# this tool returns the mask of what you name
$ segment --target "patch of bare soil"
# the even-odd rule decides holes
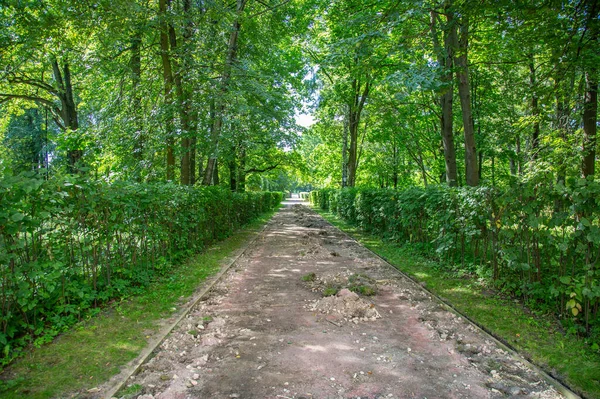
[[[538,376],[465,321],[444,309],[423,290],[406,280],[306,207],[289,204],[271,220],[263,234],[236,263],[208,297],[199,304],[163,343],[154,355],[129,382],[144,387],[139,399],[216,398],[296,398],[557,398],[562,397]],[[326,288],[335,288],[337,295],[323,296]]]

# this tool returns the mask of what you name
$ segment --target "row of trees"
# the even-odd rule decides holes
[[[541,175],[563,183],[568,177],[591,176],[595,173],[597,116],[600,4],[597,0],[566,0],[478,2],[468,0],[390,1],[367,3],[356,0],[338,0],[324,6],[323,18],[313,25],[309,52],[316,67],[321,85],[317,110],[318,122],[304,138],[302,150],[308,161],[309,172],[323,185],[405,186],[443,181],[450,185],[504,184]]]
[[[41,2],[7,1],[0,8],[0,151],[3,170],[61,170],[143,181],[172,180],[187,185],[201,183],[206,185],[219,184],[219,169],[233,190],[244,190],[247,176],[252,174],[257,187],[260,183],[259,174],[272,171],[270,180],[278,179],[277,169],[290,162],[287,148],[293,146],[298,128],[293,119],[300,97],[306,90],[304,65],[300,44],[308,22],[305,2],[250,1],[155,0],[78,2],[52,0]]]

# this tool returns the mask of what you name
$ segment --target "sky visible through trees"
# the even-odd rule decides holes
[[[8,173],[45,170],[49,173],[87,173],[110,180],[175,181],[185,184],[229,184],[233,190],[244,189],[248,178],[254,190],[269,182],[285,189],[308,185],[401,187],[432,184],[505,186],[541,175],[559,181],[594,174],[597,119],[598,5],[595,1],[483,2],[457,1],[241,1],[237,2],[168,0],[160,1],[6,1],[0,9],[2,26],[0,100],[2,169]]]
[[[277,205],[280,195],[257,191],[311,191],[314,203],[393,242],[415,244],[437,262],[561,320],[567,332],[584,338],[597,353],[600,340],[600,185],[596,179],[597,155],[600,0],[331,0],[4,0],[0,2],[0,272],[1,284],[0,349],[6,364],[28,343],[56,335],[91,309],[144,287],[174,259],[180,259]],[[219,228],[205,229],[207,220],[216,220]]]

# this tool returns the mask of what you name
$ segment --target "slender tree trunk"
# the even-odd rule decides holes
[[[212,183],[210,184],[217,186],[220,184],[219,173],[219,165],[217,160],[215,160],[214,165],[213,173],[212,178]]]
[[[232,158],[229,160],[228,164],[229,168],[230,186],[230,190],[234,192],[238,191],[237,183],[238,171],[235,156],[235,147],[233,150]]]
[[[586,91],[584,100],[583,123],[584,127],[583,152],[582,173],[583,177],[593,176],[595,173],[596,147],[597,119],[598,83],[597,76],[597,72],[594,68],[586,73]]]
[[[57,60],[55,57],[52,61],[53,73],[57,86],[57,96],[61,102],[61,118],[63,122],[63,126],[65,130],[75,131],[78,130],[78,116],[76,106],[74,100],[70,69],[68,62],[63,62],[62,72]],[[75,173],[80,170],[77,166],[83,155],[83,150],[79,148],[72,148],[67,150],[68,167],[69,173]]]
[[[348,185],[348,145],[349,127],[349,123],[348,118],[344,117],[343,127],[342,150],[342,188],[347,187]]]
[[[237,191],[240,192],[245,192],[246,186],[246,149],[242,147],[240,151],[239,157],[238,176],[238,180]]]
[[[195,134],[190,140],[190,147],[189,151],[190,153],[189,160],[190,165],[189,167],[190,171],[189,184],[193,186],[196,182],[196,154],[197,138]],[[193,131],[197,132],[197,128],[195,126]]]
[[[460,24],[460,34],[458,40],[457,56],[455,56],[455,64],[457,68],[457,72],[458,88],[462,111],[463,126],[464,132],[465,151],[466,183],[470,186],[477,186],[479,183],[477,160],[477,154],[475,140],[473,117],[471,108],[470,91],[468,64],[468,26],[469,22],[467,16],[463,16],[463,19]]]
[[[172,61],[174,72],[174,80],[179,114],[183,131],[181,141],[182,154],[180,178],[181,184],[188,185],[193,184],[195,168],[192,164],[192,138],[195,138],[195,123],[191,106],[190,83],[185,79],[190,67],[188,51],[190,50],[189,40],[192,34],[191,20],[189,15],[191,5],[190,0],[183,0],[183,9],[184,15],[187,20],[185,26],[180,49],[178,46],[177,36],[173,25],[169,23],[169,40],[171,51],[174,55]]]
[[[135,130],[133,148],[133,155],[137,162],[139,168],[139,164],[143,159],[143,151],[146,139],[144,133],[143,123],[141,115],[141,104],[142,104],[140,92],[141,72],[141,33],[138,29],[134,34],[131,40],[131,57],[130,61],[132,90],[131,98],[132,100],[131,104],[134,121],[134,126]]]
[[[210,185],[211,177],[214,173],[216,167],[218,154],[218,149],[223,123],[224,114],[226,107],[226,95],[229,90],[230,81],[232,69],[237,57],[238,38],[241,27],[240,19],[248,0],[237,0],[236,7],[236,18],[232,27],[229,39],[227,56],[223,71],[221,75],[219,95],[217,96],[216,113],[214,120],[211,138],[211,148],[203,181],[203,185]]]
[[[535,59],[533,53],[529,53],[529,58],[530,82],[530,89],[532,94],[531,101],[531,112],[534,119],[532,135],[531,158],[534,161],[538,159],[540,132],[539,109],[538,104],[537,83],[536,78]]]
[[[585,75],[586,89],[584,98],[583,117],[583,129],[584,133],[583,144],[582,176],[586,178],[595,174],[596,149],[597,117],[598,103],[598,74],[597,61],[591,57],[586,57]],[[586,0],[585,3],[587,14],[586,28],[589,32],[589,41],[591,49],[587,49],[597,56],[597,51],[599,31],[599,24],[600,2],[597,0]]]
[[[563,146],[568,146],[568,139],[571,133],[569,122],[571,117],[570,96],[573,91],[575,82],[575,75],[572,71],[567,81],[566,77],[567,71],[559,62],[554,66],[558,72],[555,78],[555,85],[556,117],[556,123],[555,127],[559,134]],[[563,159],[557,167],[557,183],[564,185],[566,181],[567,159]]]
[[[197,162],[198,172],[198,177],[203,176],[204,172],[204,168],[203,170],[204,164],[204,158],[201,156],[200,156]]]
[[[431,15],[431,33],[433,38],[434,48],[438,58],[438,64],[444,68],[442,76],[443,88],[439,99],[441,110],[440,127],[443,146],[446,174],[446,181],[449,186],[457,186],[457,172],[456,157],[453,133],[453,85],[452,81],[453,55],[454,50],[453,45],[456,41],[456,26],[451,12],[447,17],[448,21],[444,33],[444,48],[442,48],[438,38],[437,27],[438,13],[432,10]]]
[[[363,88],[361,82],[357,79],[352,80],[353,102],[349,105],[348,124],[350,143],[348,157],[348,186],[355,187],[357,169],[358,167],[358,136],[360,120],[364,105],[370,90],[370,83],[368,79]]]
[[[159,19],[161,56],[163,71],[164,93],[164,102],[167,110],[166,114],[166,140],[167,144],[166,167],[166,178],[171,181],[174,180],[174,176],[175,160],[173,146],[174,148],[174,123],[172,110],[173,104],[172,96],[173,82],[173,76],[169,52],[169,36],[166,18],[167,8],[170,4],[170,0],[159,0]]]
[[[396,136],[394,133],[392,137],[393,143],[393,163],[392,178],[393,188],[396,189],[398,184],[398,147],[396,141]]]

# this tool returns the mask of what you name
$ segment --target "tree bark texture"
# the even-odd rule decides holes
[[[170,0],[159,0],[159,20],[160,38],[161,58],[163,70],[164,94],[164,101],[167,112],[165,124],[167,149],[166,160],[166,178],[171,181],[174,180],[175,163],[174,150],[174,121],[172,109],[173,107],[173,76],[170,55],[169,31],[166,19],[167,9],[170,4]]]
[[[358,140],[359,126],[362,112],[364,108],[365,102],[369,94],[371,84],[367,77],[367,82],[363,84],[357,79],[353,79],[352,84],[353,99],[349,105],[348,120],[348,125],[350,141],[348,156],[348,187],[354,187],[356,182],[356,177],[358,165]]]
[[[134,130],[135,128],[133,147],[133,155],[139,166],[139,162],[143,160],[143,151],[146,139],[144,133],[143,123],[141,115],[141,96],[139,90],[141,79],[141,33],[138,29],[133,35],[131,41],[131,56],[130,60],[131,76],[131,105],[134,122]]]
[[[594,60],[587,60],[585,73],[586,89],[584,100],[583,117],[583,130],[584,132],[583,145],[582,176],[586,178],[595,174],[597,121],[598,101],[598,69]],[[587,0],[586,5],[588,16],[588,20],[586,28],[589,30],[590,42],[594,46],[598,45],[599,24],[598,20],[600,9],[600,5],[598,0]],[[591,50],[597,52],[597,48]]]
[[[454,60],[457,69],[456,74],[458,82],[458,88],[461,105],[462,113],[464,135],[465,153],[466,184],[470,186],[477,186],[479,182],[477,159],[473,118],[471,106],[470,89],[468,62],[468,26],[469,22],[467,17],[465,15],[459,24],[460,32],[458,39],[457,53]]]
[[[224,114],[226,107],[226,95],[229,90],[231,75],[232,70],[237,58],[238,41],[239,33],[241,29],[241,17],[248,0],[237,0],[236,5],[236,18],[233,24],[228,43],[228,50],[224,67],[221,76],[219,93],[216,98],[215,115],[210,139],[211,143],[210,155],[208,159],[202,184],[205,185],[210,185],[215,170],[218,154],[218,149],[222,131]]]
[[[453,74],[452,70],[453,66],[453,45],[456,41],[456,26],[451,12],[447,17],[447,26],[443,29],[444,43],[443,49],[439,41],[437,29],[438,14],[434,11],[431,11],[431,33],[433,38],[434,48],[438,58],[438,65],[443,68],[442,78],[443,86],[439,101],[441,109],[440,127],[444,153],[446,182],[450,186],[457,186],[457,170],[456,157],[453,133]]]
[[[59,99],[61,103],[61,107],[60,112],[64,130],[76,131],[78,128],[78,118],[76,106],[74,101],[72,84],[71,79],[71,74],[68,62],[63,62],[62,71],[56,58],[52,59],[53,75],[57,85],[57,91],[56,95]],[[78,171],[77,164],[81,159],[83,155],[83,150],[79,148],[72,148],[67,150],[68,168],[70,173],[74,173]]]
[[[538,102],[536,72],[534,55],[530,53],[529,57],[530,83],[530,89],[532,94],[531,101],[531,114],[534,119],[533,124],[532,136],[531,155],[531,159],[535,161],[538,157],[539,150],[540,132],[539,109]]]

